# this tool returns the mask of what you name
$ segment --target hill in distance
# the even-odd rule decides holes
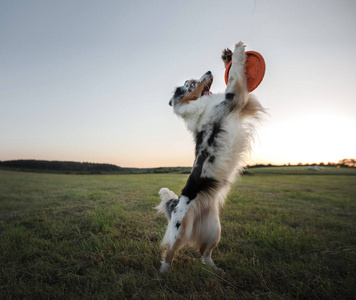
[[[4,169],[34,172],[78,174],[128,174],[132,173],[136,174],[145,173],[190,173],[191,167],[173,167],[151,168],[125,168],[111,164],[104,164],[84,162],[60,161],[32,160],[11,160],[9,161],[0,161],[0,168]]]

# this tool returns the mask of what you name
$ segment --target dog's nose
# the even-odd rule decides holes
[[[210,71],[206,72],[206,75],[212,75],[212,73],[213,72]]]

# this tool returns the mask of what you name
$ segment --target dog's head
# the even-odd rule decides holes
[[[183,86],[177,87],[172,98],[169,103],[172,107],[183,104],[188,104],[192,101],[196,100],[201,97],[205,95],[209,95],[211,86],[213,81],[213,77],[212,72],[208,71],[198,80],[194,80],[194,79],[186,81]]]

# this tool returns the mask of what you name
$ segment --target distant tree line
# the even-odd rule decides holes
[[[324,167],[322,166],[342,167],[347,167],[345,168],[352,167],[356,167],[356,159],[343,159],[336,163],[332,162],[324,163],[323,162],[317,163],[316,162],[310,163],[301,163],[301,162],[295,165],[289,163],[281,165],[263,164],[257,164],[250,166],[247,167],[250,168],[269,167],[292,166],[319,166]]]
[[[109,164],[101,164],[84,162],[60,161],[29,160],[13,160],[9,161],[4,161],[0,162],[0,167],[7,168],[25,170],[43,171],[66,172],[70,172],[77,173],[81,172],[85,173],[116,172],[121,172],[125,170],[125,169],[115,165]]]
[[[342,159],[344,160],[340,160],[337,165],[341,167],[356,167],[356,159]]]
[[[190,173],[191,167],[172,167],[150,168],[125,168],[110,164],[103,164],[84,162],[60,161],[31,160],[11,160],[9,161],[0,161],[0,168],[24,171],[46,172],[65,173],[90,174],[95,174],[130,173],[138,174],[157,173]]]
[[[172,173],[189,174],[191,171],[191,167],[171,167],[149,168],[124,168],[111,164],[103,164],[84,162],[60,161],[30,160],[12,160],[8,161],[0,161],[0,168],[25,171],[46,172],[66,173],[93,174],[132,173],[136,174],[159,173]],[[345,167],[345,168],[356,167],[356,159],[344,159],[335,164],[330,162],[326,164],[322,163],[303,164],[299,162],[296,166],[322,166]],[[252,166],[248,166],[248,168],[271,167],[278,167],[277,165],[267,164],[257,164]],[[289,163],[281,166],[293,166]]]

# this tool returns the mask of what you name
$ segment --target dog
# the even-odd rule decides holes
[[[186,123],[188,130],[192,132],[195,140],[195,161],[188,179],[179,197],[167,188],[162,188],[159,192],[161,202],[156,208],[159,213],[165,213],[169,223],[161,245],[168,247],[161,265],[160,272],[167,272],[170,268],[175,252],[185,245],[189,245],[198,250],[202,256],[206,264],[213,269],[217,269],[211,257],[212,251],[220,241],[221,228],[219,214],[219,207],[224,204],[227,195],[236,176],[241,173],[245,165],[244,161],[251,148],[255,127],[253,119],[258,120],[265,110],[253,95],[248,92],[245,70],[245,45],[241,41],[235,45],[233,54],[228,48],[223,51],[222,57],[225,67],[232,59],[232,63],[225,94],[211,94],[210,90],[213,80],[213,74],[209,71],[198,80],[187,80],[184,85],[176,88],[174,94],[169,103],[173,107],[174,113],[183,119]]]

